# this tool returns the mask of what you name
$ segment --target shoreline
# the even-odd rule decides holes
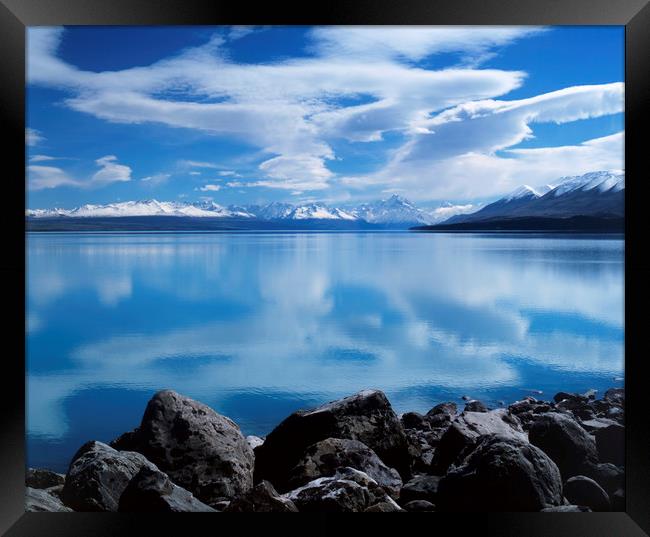
[[[410,411],[397,416],[383,392],[369,389],[309,410],[296,411],[278,424],[266,437],[244,436],[236,423],[201,403],[168,390],[156,393],[147,405],[140,426],[107,444],[92,440],[82,446],[73,457],[65,476],[46,469],[27,469],[27,511],[353,511],[624,511],[624,388],[610,388],[598,399],[594,390],[581,394],[559,392],[548,402],[528,395],[502,408],[489,408],[480,401],[467,398],[460,406],[453,402],[439,403],[425,414]],[[520,485],[515,495],[505,476],[511,475]]]

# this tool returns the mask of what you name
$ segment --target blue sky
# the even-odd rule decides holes
[[[34,27],[28,29],[27,132],[28,204],[30,209],[153,198],[172,201],[196,201],[208,197],[223,205],[287,201],[296,203],[315,200],[342,205],[401,195],[427,207],[443,202],[474,203],[496,198],[524,183],[537,187],[562,177],[602,169],[623,169],[624,27]]]

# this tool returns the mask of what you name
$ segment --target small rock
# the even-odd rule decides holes
[[[609,495],[593,480],[585,476],[574,476],[567,480],[564,486],[564,496],[573,504],[587,506],[593,511],[610,511]]]
[[[103,443],[96,441],[90,441],[83,445],[74,456],[69,468],[62,493],[62,497],[64,504],[76,511],[117,511],[120,497],[130,481],[144,466],[156,470],[155,466],[139,453],[124,451],[118,451]]]
[[[457,407],[456,403],[452,402],[444,402],[435,406],[427,412],[426,416],[429,417],[440,415],[455,416],[457,413]]]
[[[364,473],[351,468],[340,468],[334,476],[316,479],[304,486],[285,494],[284,497],[294,502],[300,512],[361,512],[378,503],[395,503],[376,482]]]
[[[540,449],[521,439],[510,436],[489,435],[481,437],[475,447],[464,459],[453,465],[439,483],[436,506],[442,511],[538,511],[544,508],[562,504],[562,485],[560,473],[554,462]]]
[[[25,512],[73,512],[70,508],[65,506],[58,497],[52,495],[46,490],[29,487],[26,487],[25,506]]]
[[[428,430],[431,428],[430,424],[427,419],[423,415],[416,412],[408,412],[403,414],[401,418],[402,424],[405,429],[411,429]]]
[[[466,403],[464,410],[466,412],[487,412],[489,410],[485,404],[478,400],[473,400]]]
[[[610,497],[610,500],[612,511],[621,512],[626,511],[625,492],[622,488],[613,493]]]
[[[394,498],[398,497],[403,484],[400,475],[395,469],[389,468],[381,461],[375,452],[361,442],[354,440],[331,438],[315,443],[307,448],[303,456],[291,471],[289,478],[289,488],[295,489],[320,477],[329,477],[334,475],[339,467],[350,467],[362,471],[377,482],[390,495]]]
[[[264,443],[264,439],[261,438],[257,436],[251,435],[250,435],[246,437],[246,440],[251,449],[253,450]]]
[[[381,502],[366,508],[364,512],[402,512],[405,510],[401,508],[394,502]]]
[[[471,399],[472,398],[466,395],[464,395],[460,398],[465,401],[470,401]]]
[[[411,512],[432,512],[436,511],[436,506],[430,502],[425,500],[414,500],[409,502],[403,506],[406,511]]]
[[[228,512],[298,512],[296,505],[291,500],[284,497],[278,493],[270,482],[266,481],[262,481],[243,496],[232,501],[224,510]]]
[[[596,444],[598,452],[598,457],[601,462],[609,462],[620,466],[624,465],[625,459],[625,427],[617,424],[613,424],[595,431]]]
[[[625,392],[624,388],[611,388],[606,391],[604,395],[604,399],[612,403],[622,406],[624,406],[625,402]]]
[[[190,492],[172,483],[168,476],[162,472],[148,467],[143,467],[131,480],[120,497],[118,511],[126,512],[217,512],[213,508],[196,499]]]
[[[583,396],[588,398],[589,399],[595,399],[596,393],[597,395],[598,390],[594,389],[588,389],[583,395],[582,393]]]
[[[65,476],[46,469],[39,469],[29,468],[26,473],[26,486],[36,489],[45,489],[56,486],[63,485],[65,480]]]
[[[404,485],[400,493],[400,503],[403,505],[415,500],[425,500],[435,504],[438,491],[438,487],[441,477],[429,475],[419,475],[414,477]]]
[[[594,440],[575,420],[564,414],[554,413],[540,415],[533,423],[529,432],[529,438],[530,442],[544,451],[557,465],[563,477],[567,478],[582,473],[586,464],[597,464],[597,452]]]

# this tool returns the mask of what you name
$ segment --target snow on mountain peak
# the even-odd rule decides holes
[[[552,191],[556,197],[570,192],[581,190],[586,191],[597,188],[600,192],[612,191],[617,192],[625,189],[625,176],[624,171],[619,170],[611,171],[601,171],[591,172],[578,176],[564,177],[560,179],[560,184]]]

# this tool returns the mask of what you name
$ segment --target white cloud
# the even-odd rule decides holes
[[[57,160],[57,157],[55,157],[44,155],[34,155],[28,159],[32,162],[37,162],[48,161]]]
[[[117,157],[110,155],[97,159],[95,162],[101,169],[94,174],[87,180],[79,180],[72,177],[62,169],[57,167],[30,164],[27,168],[28,182],[28,186],[30,190],[40,190],[64,186],[68,186],[80,188],[98,188],[106,186],[115,182],[122,182],[130,180],[131,172],[131,167],[117,163]]]
[[[30,146],[34,146],[40,143],[46,139],[42,136],[41,132],[35,129],[29,128],[25,128],[25,141],[26,145]]]
[[[166,182],[172,175],[168,173],[159,173],[149,176],[147,176],[141,179],[142,182],[147,182],[149,185],[156,186]]]
[[[199,189],[202,191],[211,191],[215,192],[220,191],[221,187],[220,185],[212,184],[206,184]]]
[[[117,163],[117,157],[113,155],[109,155],[98,159],[95,162],[101,169],[94,174],[89,182],[94,186],[102,186],[117,182],[123,182],[130,181],[131,177],[131,167]]]

